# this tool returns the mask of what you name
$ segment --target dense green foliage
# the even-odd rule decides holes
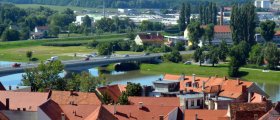
[[[181,56],[179,51],[175,50],[174,49],[171,53],[165,54],[164,53],[163,58],[165,61],[169,61],[172,62],[177,63],[182,61],[182,56]]]
[[[142,87],[140,83],[135,84],[137,83],[129,83],[128,85],[127,83],[126,90],[127,96],[141,96],[142,94]]]
[[[199,43],[199,41],[203,34],[203,30],[200,26],[200,23],[198,22],[194,21],[190,23],[187,28],[189,32],[188,34],[189,38],[189,39],[192,43],[192,46],[197,47]]]
[[[268,20],[264,22],[262,22],[260,23],[261,33],[261,34],[265,40],[266,41],[268,42],[273,40],[273,39],[275,32],[274,30],[276,26],[276,23],[274,21]]]
[[[118,103],[121,105],[128,105],[129,103],[127,92],[122,92],[118,99]]]
[[[199,17],[200,23],[204,25],[211,24],[211,23],[215,25],[217,24],[217,16],[218,12],[217,9],[216,4],[211,2],[211,3],[207,5],[203,4],[205,5],[200,5],[199,8]]]
[[[215,2],[219,5],[223,5],[227,6],[232,4],[233,3],[242,3],[247,2],[249,1],[239,0],[229,0],[225,1],[221,0],[176,0],[176,2],[173,1],[175,0],[107,0],[105,1],[105,5],[106,7],[115,8],[170,8],[175,7],[182,4],[184,2],[188,2],[192,5],[198,5],[202,3],[202,2],[207,3],[209,3],[205,1],[214,2]],[[43,4],[50,5],[75,6],[90,7],[101,8],[103,5],[103,0],[56,0],[0,0],[0,2],[9,2],[21,4]]]

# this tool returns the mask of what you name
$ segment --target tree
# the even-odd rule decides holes
[[[179,51],[185,51],[185,46],[184,42],[179,42],[175,44],[174,49],[178,50]]]
[[[97,86],[101,84],[102,82],[97,78],[90,75],[90,73],[86,72],[82,72],[79,76],[79,74],[75,76],[75,80],[76,78],[79,82],[80,80],[80,91],[85,92],[94,92]]]
[[[101,55],[111,55],[113,51],[113,49],[111,43],[105,42],[107,43],[99,43],[97,47],[98,49],[98,54]]]
[[[128,96],[126,92],[122,92],[118,99],[118,103],[121,105],[129,105]]]
[[[209,42],[207,42],[210,46],[212,44],[212,40],[214,36],[214,24],[208,24],[205,29],[204,32],[204,38]]]
[[[60,30],[58,26],[51,25],[50,28],[49,35],[53,36],[54,37],[58,37],[58,35],[60,32]]]
[[[153,30],[153,23],[147,20],[143,20],[141,23],[140,27],[141,31],[146,31]]]
[[[247,47],[250,47],[254,45],[255,43],[255,39],[254,39],[257,20],[255,9],[254,5],[250,4],[246,4],[239,6],[235,5],[232,7],[232,11],[230,25],[232,33],[232,38],[235,45],[239,44],[242,41],[244,41],[248,43],[250,45]]]
[[[277,69],[278,64],[279,66],[280,56],[280,50],[278,50],[277,45],[271,42],[267,43],[265,48],[264,51],[264,59],[267,61],[268,65],[267,63],[267,68],[272,70]]]
[[[179,51],[175,50],[174,50],[169,54],[164,54],[163,58],[168,61],[172,62],[177,63],[182,61],[182,56],[181,56]]]
[[[15,41],[20,39],[20,33],[18,31],[9,29],[6,29],[2,34],[2,41]]]
[[[92,22],[91,18],[87,15],[83,18],[82,22],[83,21],[82,25],[83,31],[87,36],[89,32],[92,32]]]
[[[141,96],[142,94],[142,88],[140,83],[135,84],[137,83],[130,83],[128,84],[127,85],[126,90],[127,96]]]
[[[251,64],[255,64],[259,65],[259,66],[263,64],[264,57],[263,52],[263,48],[261,47],[264,47],[259,44],[257,44],[253,46],[249,54],[249,61]]]
[[[103,103],[107,105],[113,103],[113,101],[110,95],[109,96],[107,92],[106,92],[101,95],[103,95],[102,98]]]
[[[276,23],[274,21],[268,20],[264,22],[261,22],[260,24],[261,32],[260,32],[263,37],[264,38],[266,42],[268,42],[272,41],[275,33],[274,28],[275,30]]]
[[[103,31],[104,32],[112,32],[116,30],[116,27],[113,20],[109,18],[102,18],[102,19],[97,21],[95,27],[96,25],[96,29],[99,30]]]
[[[191,11],[191,7],[189,2],[188,4],[187,2],[185,12],[186,21],[187,25],[186,25],[187,27],[189,23],[190,24]]]
[[[89,42],[87,46],[90,48],[96,48],[98,46],[99,42],[96,40],[91,40],[93,41]]]
[[[61,90],[65,90],[66,86],[66,83],[59,75],[63,70],[64,69],[63,64],[59,61],[55,61],[45,64],[43,63],[39,64],[37,68],[26,69],[25,72],[26,74],[23,75],[23,77],[22,81],[24,86],[31,86],[31,90],[34,91],[44,91],[47,89]]]
[[[199,40],[203,34],[203,29],[201,28],[199,23],[195,21],[194,21],[190,23],[187,28],[188,32],[189,39],[191,42],[193,47],[194,45],[195,47],[198,46],[199,42]]]
[[[210,61],[211,64],[212,62],[212,67],[214,67],[216,63],[217,65],[219,61],[219,49],[216,47],[211,46],[210,50],[207,55],[207,57]]]
[[[223,40],[221,43],[220,45],[219,43],[218,51],[219,55],[219,59],[222,61],[226,61],[227,55],[228,57],[229,50],[228,46],[226,42],[226,41]]]
[[[180,31],[184,31],[186,28],[186,14],[185,9],[186,11],[185,3],[183,3],[180,11],[179,21],[178,19],[179,29]]]
[[[199,63],[201,67],[202,62],[204,61],[205,57],[203,53],[204,49],[203,51],[203,48],[199,48],[195,50],[193,57],[195,62],[199,62]]]
[[[239,75],[239,71],[238,73],[240,67],[246,64],[247,58],[248,58],[248,54],[247,54],[249,50],[248,47],[249,49],[248,45],[249,46],[245,41],[243,41],[237,45],[233,46],[230,51],[230,60],[231,58],[229,69],[229,76],[232,77],[236,77]]]
[[[30,60],[28,61],[31,61],[33,52],[31,51],[27,51],[26,53],[26,57]]]

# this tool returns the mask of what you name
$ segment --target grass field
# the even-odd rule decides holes
[[[16,6],[24,9],[29,8],[39,8],[40,6],[47,7],[60,12],[68,8],[72,9],[73,10],[79,11],[84,10],[91,10],[97,12],[101,12],[104,10],[101,8],[88,8],[84,7],[68,6],[62,6],[48,5],[32,4],[15,4]],[[109,12],[116,12],[117,10],[118,9],[107,8],[105,9]]]
[[[141,69],[142,72],[154,73],[159,74],[167,74],[165,73],[174,74],[180,74],[185,73],[183,74],[190,75],[195,74],[199,76],[210,77],[208,76],[213,76],[217,75],[221,77],[226,76],[228,76],[227,71],[228,73],[228,66],[226,65],[220,65],[216,67],[203,66],[201,67],[197,65],[188,65],[172,63],[163,63],[161,64],[142,64]],[[279,85],[280,79],[280,72],[278,71],[271,71],[267,73],[265,73],[260,70],[244,68],[242,68],[240,69],[241,73],[241,79],[246,80],[257,82],[276,83],[278,83]]]
[[[77,53],[86,54],[94,52],[97,50],[89,49],[85,46],[65,47],[61,47],[43,46],[41,45],[48,43],[87,43],[93,40],[96,40],[101,42],[108,41],[120,40],[125,38],[125,34],[112,34],[110,35],[91,36],[87,37],[67,38],[52,39],[40,40],[27,40],[23,41],[7,42],[0,42],[0,61],[7,61],[24,62],[28,61],[28,60],[25,55],[27,51],[34,51],[33,55],[34,57],[39,59],[39,61],[41,60],[45,60],[51,57],[52,56],[58,56],[62,60],[66,60],[73,59],[72,54],[73,57],[74,53]],[[130,52],[120,51],[122,52],[118,52],[115,54],[131,54],[131,52]]]

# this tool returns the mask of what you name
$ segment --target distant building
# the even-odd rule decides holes
[[[164,42],[164,36],[163,36],[159,33],[141,33],[137,35],[135,39],[136,40],[134,40],[137,45],[162,45]]]
[[[273,38],[273,42],[278,45],[279,48],[280,46],[280,31],[277,31],[274,36]],[[265,40],[262,36],[261,34],[256,34],[255,37],[256,42],[259,43],[264,43],[265,41]]]
[[[31,33],[30,39],[41,39],[47,37],[48,37],[49,29],[49,27],[47,26],[37,26],[34,28],[34,32],[31,32]]]
[[[74,23],[77,25],[82,25],[83,24],[83,20],[86,15],[79,15],[77,16],[76,17],[76,21]],[[93,24],[95,20],[93,16],[92,15],[88,15],[92,21],[92,25]]]
[[[215,26],[214,27],[214,38],[212,40],[212,44],[216,45],[221,43],[223,40],[228,44],[233,44],[232,37],[232,33],[229,25],[217,25]],[[192,43],[189,39],[190,39],[188,35],[189,32],[187,28],[184,32],[184,37],[188,40],[188,44],[189,46],[193,44]],[[200,40],[200,42],[199,46],[202,46],[202,40]],[[202,27],[204,27],[203,25]]]
[[[255,7],[259,8],[270,9],[271,7],[271,1],[269,0],[255,0],[254,4],[255,6]]]
[[[167,40],[167,42],[165,44],[169,46],[171,46],[175,45],[180,42],[184,43],[186,46],[188,44],[188,40],[185,38],[183,37],[185,36],[164,36]]]

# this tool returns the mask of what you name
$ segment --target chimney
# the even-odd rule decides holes
[[[224,76],[224,80],[228,80],[227,76]]]
[[[72,96],[74,92],[71,88],[70,92],[70,96]]]
[[[19,86],[16,86],[17,91],[19,88]]]
[[[116,104],[114,104],[114,109],[113,114],[115,115],[117,111],[116,110]]]
[[[240,85],[240,78],[237,78],[237,85]]]
[[[203,81],[202,84],[202,90],[205,90],[205,81]]]
[[[26,108],[23,108],[23,111],[26,111]]]
[[[192,87],[194,87],[195,81],[195,74],[193,74],[192,85]]]
[[[12,90],[12,86],[10,84],[9,86],[9,90]]]
[[[195,120],[198,120],[198,114],[196,112],[195,116]]]
[[[224,9],[222,5],[220,13],[220,25],[223,25],[224,17]]]
[[[48,99],[50,99],[52,95],[52,90],[49,90],[48,95]]]
[[[138,105],[139,109],[141,109],[143,108],[143,102],[139,102],[139,107]]]
[[[252,96],[250,91],[249,93],[248,91],[248,103],[252,102],[251,101],[251,96]]]
[[[180,80],[184,81],[185,78],[185,74],[182,73],[180,79]]]
[[[263,96],[261,94],[260,99],[261,103],[263,100]]]
[[[163,115],[159,115],[159,120],[164,120],[164,116]]]
[[[62,111],[61,116],[61,120],[65,120],[65,115]]]
[[[6,98],[6,110],[9,110],[10,108],[10,103],[9,98]]]

